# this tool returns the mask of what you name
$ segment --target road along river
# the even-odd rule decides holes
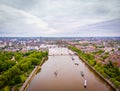
[[[106,82],[97,75],[92,70],[88,68],[88,66],[83,63],[72,51],[67,48],[59,47],[55,47],[53,48],[49,48],[49,57],[47,61],[42,65],[41,71],[37,73],[31,82],[27,90],[28,91],[114,91]],[[84,85],[86,85],[86,89],[85,87]]]

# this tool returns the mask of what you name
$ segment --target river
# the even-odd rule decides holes
[[[90,69],[89,70],[88,66],[83,63],[78,57],[78,56],[72,54],[75,54],[72,51],[67,48],[61,47],[55,47],[53,48],[49,48],[49,57],[47,61],[42,65],[41,71],[37,73],[31,82],[27,90],[28,91],[114,91],[106,82],[97,75]],[[86,79],[87,86],[86,88],[84,87],[84,83]],[[83,72],[84,76],[81,75],[81,71]],[[70,54],[71,54],[73,55],[69,55]],[[75,59],[72,59],[73,58]]]

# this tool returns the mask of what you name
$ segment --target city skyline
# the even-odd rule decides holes
[[[104,0],[99,1],[97,0],[91,0],[91,2],[87,0],[63,0],[65,1],[59,0],[30,0],[11,0],[13,1],[5,0],[1,0],[0,3],[0,37],[40,37],[38,36],[47,37],[100,37],[105,36],[120,37],[120,4],[119,6],[120,1],[118,0],[106,0],[106,4]]]

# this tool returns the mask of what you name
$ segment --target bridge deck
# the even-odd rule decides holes
[[[72,56],[76,54],[49,54],[49,56],[62,56],[60,55],[65,56]]]

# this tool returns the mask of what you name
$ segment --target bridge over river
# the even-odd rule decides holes
[[[28,87],[27,91],[114,91],[108,84],[97,75],[82,62],[78,57],[79,56],[74,55],[74,53],[67,48],[61,47],[56,47],[52,48],[49,48],[49,57],[47,61],[42,65],[41,71],[37,73],[33,79]],[[86,86],[88,86],[85,89],[84,85],[85,79],[87,84]],[[84,76],[81,75],[81,72],[83,72]],[[71,54],[73,55],[68,55]]]

